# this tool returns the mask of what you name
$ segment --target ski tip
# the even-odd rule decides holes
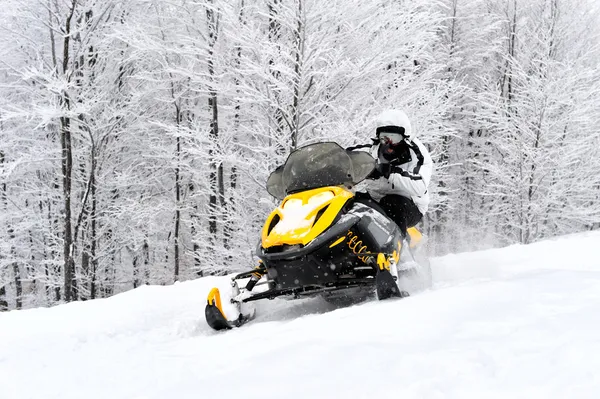
[[[221,299],[220,294],[218,288],[213,288],[209,293],[207,299],[207,304],[205,310],[205,314],[206,320],[210,327],[216,330],[230,329],[232,328],[225,315],[222,309]]]
[[[214,287],[215,288],[212,288],[208,295],[207,300],[208,305],[213,306],[217,305],[215,306],[221,310],[222,310],[220,292],[218,288]]]
[[[218,331],[221,330],[228,330],[236,327],[240,327],[249,321],[253,319],[255,315],[254,311],[250,314],[245,315],[240,312],[238,318],[232,321],[228,320],[222,308],[220,293],[218,288],[213,288],[209,293],[205,310],[206,321],[211,328]]]

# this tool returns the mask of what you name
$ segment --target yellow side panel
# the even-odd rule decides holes
[[[417,229],[415,227],[407,228],[407,232],[410,237],[410,247],[413,248],[417,246],[419,244],[423,237],[422,233]]]
[[[330,226],[348,199],[352,198],[353,194],[344,188],[332,186],[314,189],[289,195],[284,199],[279,207],[275,209],[267,219],[262,231],[262,247],[267,248],[282,245],[295,245],[300,244],[305,245],[309,243]],[[319,219],[315,221],[317,214],[325,208]]]

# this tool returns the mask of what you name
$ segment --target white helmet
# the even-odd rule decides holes
[[[410,121],[406,113],[400,110],[384,110],[376,119],[376,135],[379,140],[381,132],[389,133],[393,136],[411,141],[416,137],[412,129]]]

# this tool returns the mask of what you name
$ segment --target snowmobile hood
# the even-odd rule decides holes
[[[267,248],[285,245],[306,245],[332,225],[347,200],[353,197],[352,193],[344,188],[335,186],[312,189],[292,194],[285,197],[280,206],[274,210],[265,222],[262,232],[262,247]]]

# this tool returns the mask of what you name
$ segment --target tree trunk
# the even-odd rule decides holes
[[[7,227],[8,237],[11,243],[10,255],[12,259],[12,266],[14,279],[15,289],[15,301],[16,309],[22,309],[22,286],[20,270],[19,265],[16,259],[17,257],[16,249],[13,244],[16,238],[12,226],[8,225]]]
[[[222,163],[215,159],[214,147],[218,144],[219,129],[218,118],[218,97],[216,87],[216,81],[214,65],[214,48],[217,40],[218,32],[218,16],[213,7],[213,0],[209,0],[210,7],[207,7],[208,35],[209,42],[208,53],[208,71],[211,82],[209,89],[209,96],[208,103],[211,114],[210,131],[211,147],[209,150],[210,166],[211,170],[210,175],[209,218],[209,239],[214,249],[217,237],[217,199],[220,204],[224,208],[224,199],[225,197],[223,179],[223,167]]]
[[[13,266],[14,279],[15,287],[15,303],[16,309],[21,309],[22,307],[22,284],[21,280],[20,269],[17,262],[13,262],[12,266]]]
[[[196,202],[193,207],[194,211],[192,216],[191,229],[190,227],[193,244],[194,269],[195,273],[198,277],[202,277],[203,275],[201,259],[199,252],[200,252],[200,247],[198,244],[198,238],[197,236],[199,228],[197,227],[201,224],[199,222],[198,211],[198,206]],[[194,191],[194,185],[190,183],[189,187],[190,191]]]
[[[73,246],[72,224],[71,220],[72,214],[71,199],[73,164],[73,157],[71,133],[71,118],[64,116],[59,119],[61,127],[60,132],[62,155],[62,168],[64,211],[63,247],[64,265],[64,286],[65,300],[68,302],[77,299],[77,292]],[[65,33],[63,41],[63,58],[62,69],[63,75],[68,81],[70,78],[69,64],[70,56],[71,21],[74,13],[77,0],[72,0],[71,8],[65,24]],[[64,112],[70,110],[70,99],[69,95],[65,90],[61,97],[61,105]]]
[[[283,106],[279,95],[279,91],[277,85],[281,75],[280,71],[274,68],[274,59],[270,57],[269,62],[270,73],[273,78],[273,85],[275,88],[273,95],[276,106],[274,110],[273,118],[275,122],[274,132],[269,135],[269,147],[273,145],[273,138],[275,138],[276,153],[281,155],[285,152],[285,148],[281,145],[277,139],[281,139],[283,135],[284,123],[284,117],[282,107]],[[281,47],[278,42],[281,37],[281,24],[278,19],[279,7],[281,3],[281,0],[272,0],[268,3],[269,13],[269,30],[268,32],[269,42],[276,44],[277,49],[280,51]]]
[[[49,244],[47,240],[47,235],[42,233],[42,262],[44,265],[44,272],[45,278],[44,282],[45,298],[44,297],[45,303],[50,303],[51,299],[51,288],[48,283],[50,278],[49,273],[50,271],[48,263],[49,263],[48,250]],[[44,214],[44,210],[45,208],[43,199],[38,202],[39,210],[40,215]]]
[[[15,293],[16,309],[20,309],[22,306],[22,285],[20,271],[17,259],[17,255],[14,243],[16,238],[14,230],[11,223],[7,223],[7,231],[10,244],[10,256],[12,259],[12,263],[11,263],[13,271],[15,288]],[[8,210],[7,197],[7,186],[5,182],[0,186],[2,197],[1,195],[2,201],[3,209]],[[6,302],[6,289],[2,285],[0,293],[0,309]],[[4,162],[4,154],[0,151],[0,164]]]
[[[52,207],[52,203],[50,200],[48,203],[48,217],[51,222],[52,226],[54,227],[54,231],[58,233],[60,230],[60,223],[59,216],[55,214],[53,216]],[[54,298],[55,302],[60,302],[62,297],[61,292],[61,288],[60,284],[55,284],[54,289]],[[57,262],[53,268],[53,276],[61,276],[62,272],[61,265]],[[55,246],[52,246],[50,253],[50,258],[54,260],[59,258],[58,252]],[[56,179],[54,185],[55,190],[59,191],[60,186],[57,182],[58,179]]]
[[[33,239],[33,231],[29,230],[28,233],[29,233],[30,253],[30,261],[26,266],[26,272],[27,270],[26,278],[31,280],[31,285],[30,294],[37,298],[41,295],[38,294],[38,281],[36,277],[36,263],[38,263],[36,260],[36,255],[37,249]]]
[[[230,250],[230,238],[228,235],[229,231],[226,227],[228,223],[228,221],[226,217],[227,213],[227,206],[225,198],[225,186],[224,179],[223,162],[220,162],[217,171],[218,195],[219,199],[220,213],[220,217],[222,221],[223,229],[223,245],[226,250]]]
[[[76,300],[74,263],[72,251],[73,246],[71,216],[71,187],[72,165],[72,152],[71,143],[70,122],[69,118],[61,118],[62,130],[61,128],[62,159],[63,190],[64,202],[64,232],[63,236],[64,276],[64,285],[65,301]],[[65,103],[68,108],[68,99],[65,94]]]
[[[515,59],[516,53],[515,49],[516,47],[516,38],[517,16],[517,0],[513,0],[514,11],[513,18],[510,26],[509,47],[509,59],[511,63]],[[513,76],[512,69],[510,66],[507,72],[508,77],[507,80],[508,81],[507,88],[507,96],[509,107],[509,114],[512,114],[513,86]]]
[[[140,272],[138,262],[138,258],[137,254],[134,254],[132,259],[133,279],[133,287],[134,289],[139,287],[140,285]]]
[[[96,277],[98,268],[97,249],[98,240],[97,229],[97,202],[95,170],[96,169],[95,165],[92,166],[91,183],[91,198],[90,225],[90,234],[89,232],[90,240],[90,298],[95,299],[97,294]],[[96,162],[96,158],[93,156],[93,162]]]
[[[295,35],[295,49],[294,80],[293,78],[294,88],[294,93],[292,111],[291,142],[291,152],[297,148],[300,122],[300,92],[302,80],[302,60],[304,49],[304,40],[302,8],[303,0],[298,0],[297,19],[297,25]]]
[[[101,297],[109,297],[112,293],[114,289],[111,285],[110,278],[113,273],[116,263],[116,251],[112,250],[110,262],[106,262],[103,272],[103,279],[99,282],[100,286],[99,292]],[[112,242],[113,234],[112,228],[108,230],[105,236],[107,244],[106,246],[111,245],[107,243]]]
[[[174,242],[174,281],[179,281],[180,265],[180,249],[179,245],[180,233],[180,225],[181,213],[180,209],[181,191],[180,187],[181,183],[180,170],[181,148],[181,139],[178,135],[176,138],[176,160],[177,164],[175,170],[175,204],[176,208],[175,215]],[[180,116],[179,107],[177,107],[177,114],[178,128],[179,126]]]
[[[8,304],[6,296],[6,288],[4,285],[0,285],[0,311],[4,311],[8,310]],[[0,187],[1,190],[0,195],[4,200],[6,193],[6,183],[3,183]],[[0,149],[0,164],[4,163],[4,154]],[[7,208],[5,200],[0,203],[4,205],[2,211],[5,212]],[[0,260],[4,259],[2,253],[0,253]],[[1,279],[0,284],[2,284]],[[0,271],[1,273],[1,268]]]
[[[6,297],[6,287],[4,286],[0,286],[0,312],[9,310],[8,309],[8,303]]]
[[[150,265],[149,246],[147,240],[144,240],[144,243],[142,249],[144,265],[144,279],[143,283],[147,285],[150,283]]]
[[[235,200],[233,195],[237,189],[238,170],[235,164],[233,164],[229,175],[230,189],[230,196],[228,200],[228,208],[226,212],[228,216],[226,225],[225,226],[225,239],[232,240],[233,217],[236,213],[236,209]],[[233,138],[233,148],[236,152],[238,149],[237,142],[240,131],[241,107],[239,99],[234,106],[234,112],[233,129],[234,133]],[[238,77],[241,72],[241,68],[242,46],[236,46],[235,51],[236,55],[234,63],[238,73],[234,79],[236,98],[241,98],[240,81]],[[240,25],[245,24],[244,16],[245,4],[244,0],[241,0],[239,18],[238,20]]]

